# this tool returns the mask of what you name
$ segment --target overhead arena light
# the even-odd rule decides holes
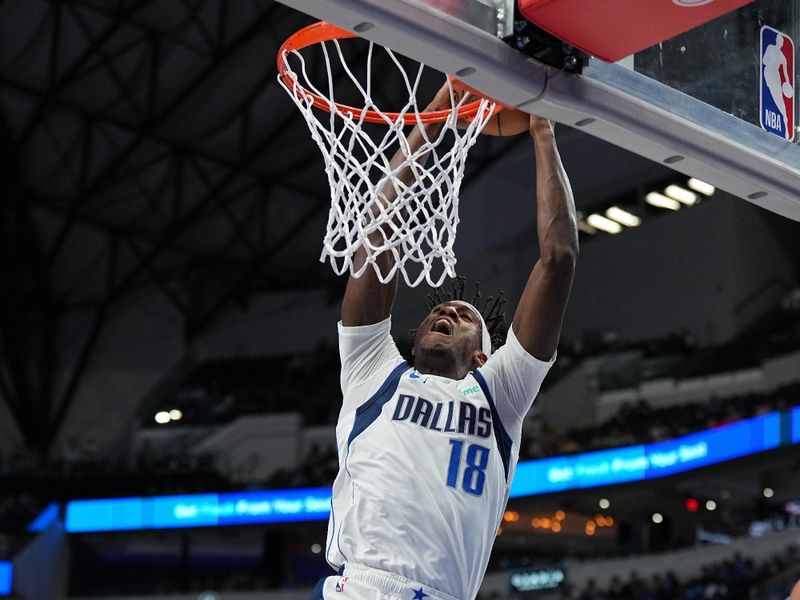
[[[605,211],[605,216],[627,227],[638,227],[641,223],[641,219],[637,216],[617,206],[613,206]]]
[[[698,200],[697,194],[680,186],[674,184],[668,186],[665,191],[665,195],[688,206],[692,206],[696,204]]]
[[[708,196],[712,196],[715,191],[715,187],[712,185],[698,179],[694,178],[690,178],[687,183],[688,187],[695,191]]]
[[[583,220],[579,220],[577,224],[579,230],[587,234],[592,235],[597,234],[597,229],[593,227]]]
[[[675,200],[657,192],[650,192],[645,196],[645,201],[652,206],[676,211],[680,209],[681,203]]]
[[[601,215],[595,213],[588,216],[587,219],[588,224],[597,229],[610,234],[619,234],[622,230],[622,226],[618,223]]]

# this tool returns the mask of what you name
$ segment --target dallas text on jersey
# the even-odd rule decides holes
[[[492,429],[491,411],[485,407],[477,407],[473,404],[461,401],[437,402],[432,402],[424,398],[400,393],[397,398],[392,420],[397,421],[403,421],[407,420],[427,429],[448,433],[453,432],[487,438],[491,435]]]

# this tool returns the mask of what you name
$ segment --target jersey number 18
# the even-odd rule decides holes
[[[490,449],[477,444],[469,444],[467,448],[465,466],[461,480],[461,487],[465,492],[477,496],[482,494],[486,478],[485,471],[488,464]],[[464,444],[462,440],[450,439],[451,451],[447,476],[447,487],[457,488]]]

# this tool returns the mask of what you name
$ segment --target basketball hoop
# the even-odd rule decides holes
[[[458,221],[458,197],[467,155],[488,119],[501,108],[493,100],[479,96],[472,100],[455,92],[452,79],[447,80],[450,93],[450,109],[427,111],[418,107],[416,96],[425,66],[416,62],[416,72],[409,73],[392,50],[370,42],[366,54],[366,70],[349,66],[339,41],[359,36],[328,23],[319,22],[299,30],[285,41],[278,53],[278,80],[301,111],[325,161],[332,201],[320,261],[329,261],[336,274],[348,272],[359,278],[371,264],[381,281],[387,283],[399,270],[410,287],[424,280],[436,288],[448,277],[454,277],[456,260],[453,249]],[[374,54],[386,52],[386,63],[397,69],[397,77],[405,89],[404,106],[395,112],[381,110],[372,98]],[[328,82],[313,82],[301,51],[315,44],[320,44]],[[362,109],[337,100],[335,72],[340,75],[363,103]],[[420,126],[424,141],[418,149],[409,148],[404,129],[409,126]],[[375,259],[386,251],[392,253],[394,265],[388,273],[381,272]],[[357,249],[364,247],[368,258],[360,268],[355,269],[354,258]],[[439,133],[429,138],[422,126],[429,123],[443,123]],[[401,181],[399,173],[413,171],[412,182]],[[397,153],[403,160],[390,164]],[[385,128],[369,127],[366,123],[379,124]]]

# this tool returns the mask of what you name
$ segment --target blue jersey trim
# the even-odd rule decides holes
[[[384,405],[392,398],[399,384],[400,379],[404,372],[411,368],[405,361],[396,366],[375,394],[357,409],[353,427],[348,439],[348,448],[353,440],[378,418]]]
[[[340,553],[344,556],[339,545],[339,532],[336,531],[336,522],[333,503],[333,498],[331,498],[331,522],[330,526],[332,530],[337,535],[331,535],[331,538],[328,542],[326,549],[326,556],[325,554],[326,561],[332,568],[336,569],[336,565],[333,564],[327,559],[334,541],[334,537],[336,538],[337,548],[339,548]]]
[[[326,577],[319,580],[312,592],[311,597],[310,595],[310,600],[324,600],[323,588],[327,578]]]
[[[512,445],[512,441],[501,421],[492,396],[489,390],[488,384],[482,374],[478,370],[474,370],[473,375],[481,388],[489,404],[492,417],[494,434],[503,464],[506,481],[508,481],[509,468]]]

